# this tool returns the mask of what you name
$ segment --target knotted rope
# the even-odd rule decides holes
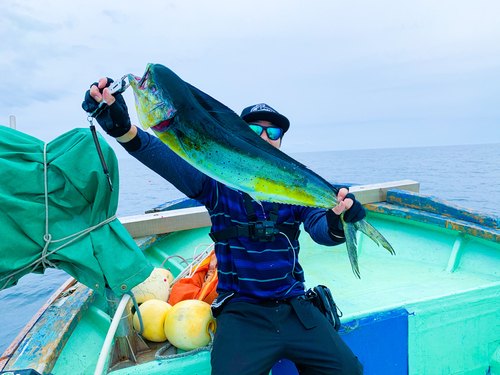
[[[55,264],[48,259],[49,256],[76,241],[83,236],[102,226],[111,222],[117,218],[116,214],[98,224],[83,230],[79,232],[61,239],[56,240],[52,240],[52,236],[49,232],[49,216],[48,193],[47,162],[47,154],[46,149],[47,145],[45,142],[43,151],[44,171],[45,218],[45,234],[43,238],[45,244],[42,251],[41,257],[30,264],[0,279],[0,282],[7,280],[0,289],[0,291],[6,287],[15,275],[27,269],[31,268],[30,272],[32,272],[42,265],[42,267],[46,268],[50,267],[55,268],[59,268]],[[70,240],[53,250],[49,251],[50,244],[60,242]]]
[[[155,355],[155,359],[160,360],[164,360],[180,358],[196,354],[197,353],[204,351],[211,351],[213,346],[214,334],[210,328],[209,332],[211,340],[209,344],[206,346],[194,349],[190,351],[183,353],[171,355],[161,355],[167,350],[174,345],[170,343],[166,344],[166,345],[158,350]]]

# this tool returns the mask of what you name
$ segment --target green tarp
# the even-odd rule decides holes
[[[153,268],[120,222],[116,218],[73,241],[47,258],[50,263],[38,264],[35,269],[20,270],[40,259],[45,246],[46,218],[44,163],[44,142],[15,130],[0,126],[0,289],[15,285],[20,277],[30,272],[43,273],[45,268],[53,263],[82,283],[103,295],[106,283],[118,295],[122,295],[149,276]],[[46,145],[48,200],[48,231],[53,241],[65,238],[99,224],[115,215],[118,202],[118,163],[112,148],[99,136],[100,142],[112,179],[114,191],[111,191],[97,154],[89,128],[69,131]],[[50,243],[47,253],[74,239],[74,237],[63,241]]]

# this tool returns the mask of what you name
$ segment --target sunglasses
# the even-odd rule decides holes
[[[282,133],[282,129],[277,127],[263,127],[259,125],[251,124],[249,126],[256,134],[260,136],[263,132],[265,130],[267,134],[267,137],[271,140],[277,140],[281,137]]]

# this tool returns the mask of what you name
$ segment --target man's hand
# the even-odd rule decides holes
[[[353,198],[349,198],[345,199],[348,194],[348,189],[346,188],[341,188],[338,193],[337,195],[337,199],[339,203],[334,207],[332,208],[333,212],[337,215],[341,215],[344,211],[346,211],[350,209],[354,203]]]
[[[354,194],[348,192],[348,188],[341,188],[337,195],[338,204],[330,210],[327,210],[326,215],[329,236],[336,242],[343,241],[345,240],[343,224],[339,216],[344,213],[343,220],[348,223],[353,223],[361,220],[366,217],[366,212],[360,202],[356,200]]]
[[[126,104],[121,94],[117,94],[116,96],[111,95],[108,88],[113,81],[108,78],[101,78],[99,81],[92,84],[90,89],[86,92],[82,107],[86,112],[92,113],[98,108],[99,104],[104,101],[109,105],[96,119],[105,132],[111,136],[117,138],[121,138],[131,130],[131,123]]]
[[[90,89],[90,94],[99,104],[104,100],[110,107],[115,101],[115,97],[109,93],[109,87],[114,80],[107,78],[101,78],[98,82],[93,84]]]
[[[347,188],[341,188],[338,193],[337,197],[338,203],[332,210],[336,215],[340,215],[345,211],[344,218],[344,222],[356,222],[361,220],[366,217],[366,213],[363,207],[360,202],[356,201],[355,196],[351,193],[349,193]]]

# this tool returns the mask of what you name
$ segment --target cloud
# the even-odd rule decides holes
[[[5,89],[0,90],[0,110],[15,107],[26,107],[34,100],[45,102],[59,99],[61,95],[49,89],[45,83],[43,72],[48,64],[64,55],[63,47],[53,42],[54,36],[60,32],[62,27],[54,22],[41,20],[23,12],[17,13],[4,7],[0,13],[0,22],[3,26],[0,31],[0,48],[2,52],[0,60],[0,70],[2,74],[2,85]]]
[[[106,9],[102,11],[102,14],[110,18],[112,22],[118,24],[123,23],[129,21],[129,19],[128,15],[121,11]]]
[[[468,130],[476,117],[488,122],[500,118],[499,108],[494,101],[500,92],[500,29],[495,15],[500,13],[500,2],[484,0],[474,3],[446,0],[440,1],[402,2],[394,0],[348,2],[321,0],[306,2],[299,0],[212,1],[190,0],[168,3],[144,0],[139,7],[130,0],[72,2],[27,0],[23,3],[5,0],[0,5],[0,70],[2,77],[0,96],[0,123],[11,114],[16,114],[25,131],[44,137],[65,131],[73,124],[80,124],[85,115],[80,108],[84,93],[92,82],[103,76],[116,78],[130,72],[141,76],[148,62],[166,64],[184,79],[238,112],[250,103],[267,102],[290,118],[295,129],[302,134],[294,143],[299,148],[310,147],[300,142],[318,129],[338,129],[362,123],[366,125],[358,134],[357,147],[370,147],[378,133],[378,143],[388,145],[406,142],[432,142],[414,130],[431,123],[439,129],[450,129],[449,124],[456,120],[457,127],[452,138],[479,141],[478,136],[471,137]],[[128,103],[133,121],[137,121],[130,95]],[[450,136],[438,130],[442,142],[448,142]],[[322,140],[322,147],[338,147],[334,143]],[[396,132],[389,136],[383,135],[390,128]],[[41,132],[40,122],[50,131]],[[481,131],[491,132],[491,128],[485,125]],[[482,139],[492,139],[486,133]]]

